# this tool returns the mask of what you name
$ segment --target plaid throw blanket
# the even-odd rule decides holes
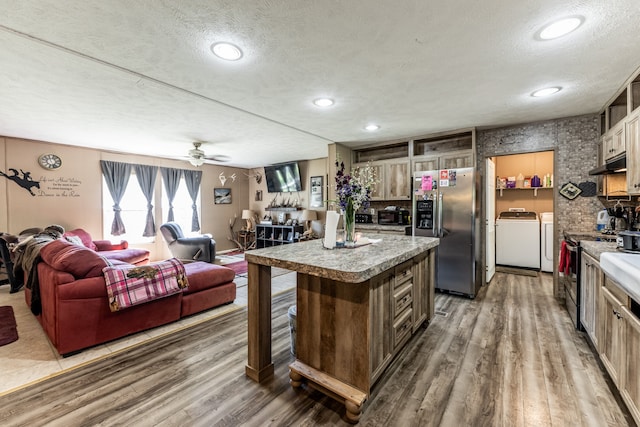
[[[110,266],[103,269],[109,301],[110,308],[112,312],[178,293],[188,286],[184,265],[178,259],[172,258],[168,260],[135,267],[130,265]]]

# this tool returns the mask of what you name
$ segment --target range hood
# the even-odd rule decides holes
[[[617,173],[626,171],[626,153],[622,154],[609,160],[603,165],[589,171],[589,175],[601,175]]]

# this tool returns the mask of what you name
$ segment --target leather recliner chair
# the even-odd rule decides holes
[[[168,222],[161,225],[160,229],[164,238],[167,243],[172,256],[182,261],[201,261],[210,263],[214,263],[215,259],[215,241],[211,236],[206,234],[196,237],[185,237],[180,226],[175,222]]]

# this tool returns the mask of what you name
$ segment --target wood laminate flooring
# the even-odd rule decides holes
[[[436,315],[430,326],[416,334],[376,384],[362,414],[360,425],[373,426],[617,426],[633,425],[630,415],[611,391],[608,380],[583,335],[572,328],[568,315],[552,295],[552,275],[544,274],[534,277],[498,273],[490,285],[483,287],[475,300],[444,294],[436,294]],[[294,291],[274,297],[273,324],[273,343],[274,379],[260,386],[243,375],[247,357],[246,309],[238,310],[157,340],[0,397],[0,425],[51,426],[183,426],[346,425],[343,406],[306,386],[296,391],[289,385],[287,364],[294,359],[289,352],[288,307],[296,301]]]

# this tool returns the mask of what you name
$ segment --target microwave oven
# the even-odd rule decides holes
[[[378,210],[378,225],[410,225],[410,215],[409,211],[404,209],[398,210]]]
[[[368,224],[373,223],[373,218],[371,214],[363,213],[356,213],[355,216],[355,222],[358,223]]]

